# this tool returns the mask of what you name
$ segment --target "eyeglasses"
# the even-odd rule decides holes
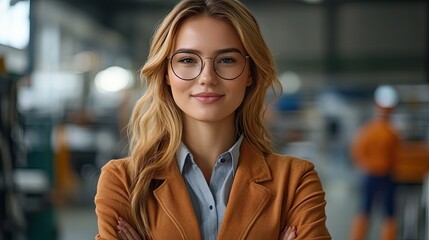
[[[183,80],[192,80],[198,77],[201,73],[204,68],[205,64],[203,59],[213,59],[213,68],[217,75],[221,78],[227,80],[232,80],[238,78],[243,72],[246,64],[246,60],[249,59],[249,56],[245,56],[241,53],[237,51],[229,51],[227,52],[222,52],[218,54],[213,58],[211,57],[207,57],[203,58],[196,53],[190,52],[177,52],[167,59],[169,59],[173,73],[179,78]]]

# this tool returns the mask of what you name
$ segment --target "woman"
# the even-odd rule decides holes
[[[292,157],[278,155],[272,152],[268,135],[263,122],[264,100],[267,89],[278,85],[272,57],[261,35],[260,30],[253,16],[240,2],[231,0],[190,0],[180,2],[166,17],[155,32],[148,59],[142,70],[142,77],[146,80],[147,91],[136,104],[130,123],[130,155],[127,159],[113,160],[104,166],[99,181],[95,200],[99,231],[98,239],[241,239],[278,239],[293,226],[297,233],[297,239],[331,239],[325,225],[324,193],[318,176],[312,163]],[[135,229],[136,237],[123,232]]]

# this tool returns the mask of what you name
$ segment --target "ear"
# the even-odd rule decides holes
[[[253,81],[253,75],[251,74],[249,74],[246,85],[248,87],[252,85]]]
[[[168,74],[168,70],[165,74],[165,81],[167,85],[171,85],[170,82],[169,75]]]

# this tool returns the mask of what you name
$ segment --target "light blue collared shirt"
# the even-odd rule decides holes
[[[213,169],[209,185],[206,181],[202,172],[195,162],[191,153],[186,146],[182,143],[177,156],[177,163],[180,171],[185,180],[195,213],[199,223],[202,240],[213,240],[217,239],[218,234],[224,215],[227,205],[234,177],[238,164],[241,144],[243,140],[242,135],[235,144],[230,149],[219,156]]]

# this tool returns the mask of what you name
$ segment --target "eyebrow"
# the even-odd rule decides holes
[[[201,54],[201,51],[195,49],[187,48],[181,48],[177,50],[172,54],[179,53],[194,53]],[[231,52],[237,52],[243,54],[239,49],[235,48],[224,48],[226,49],[221,49],[216,51],[215,53],[217,54]]]

